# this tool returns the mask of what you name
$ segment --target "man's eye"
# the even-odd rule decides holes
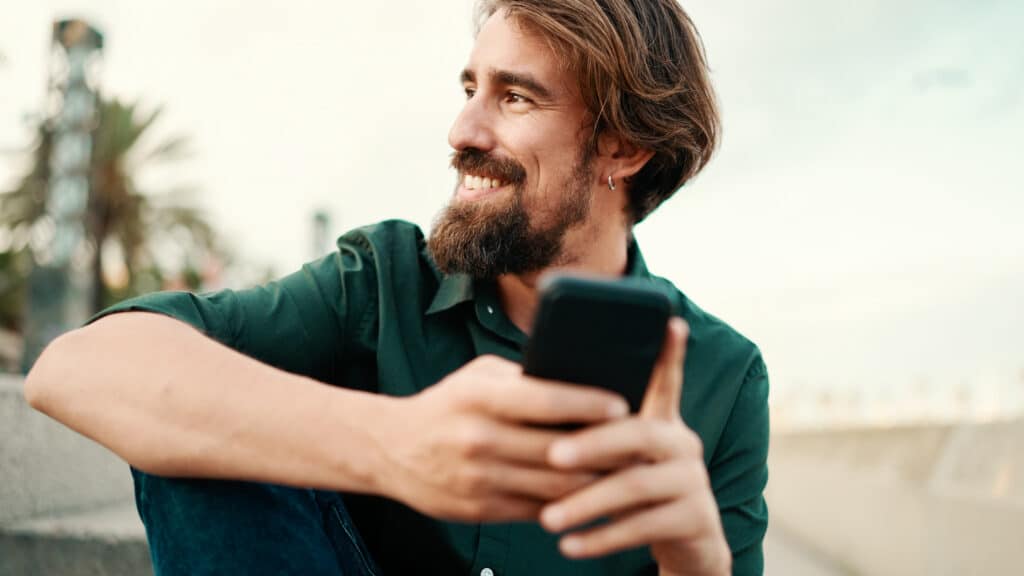
[[[527,103],[531,102],[529,99],[522,95],[514,92],[509,92],[506,96],[506,101],[510,103]]]
[[[464,90],[467,100],[472,98],[473,97],[475,93],[475,89],[471,88],[464,88]]]

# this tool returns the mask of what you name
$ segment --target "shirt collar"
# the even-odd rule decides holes
[[[475,295],[474,282],[470,276],[464,273],[450,274],[441,273],[440,285],[431,303],[426,312],[429,315],[450,309],[464,302],[472,301]],[[631,241],[627,250],[627,266],[625,276],[635,278],[652,278],[636,241]]]
[[[463,273],[453,274],[442,274],[438,289],[426,313],[428,315],[447,310],[454,307],[460,303],[473,300],[474,294],[474,281],[469,275]]]

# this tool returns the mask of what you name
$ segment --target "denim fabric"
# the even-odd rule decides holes
[[[328,576],[379,576],[380,572],[371,558],[346,509],[341,494],[248,482],[167,478],[151,475],[132,469],[137,507],[145,527],[156,576],[194,576],[226,574]]]

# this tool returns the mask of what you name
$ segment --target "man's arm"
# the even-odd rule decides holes
[[[372,310],[376,284],[372,257],[354,232],[339,239],[339,250],[275,281],[251,288],[196,295],[184,292],[155,293],[121,303],[106,310],[85,327],[58,338],[44,351],[26,380],[26,397],[34,407],[106,446],[139,469],[161,475],[243,479],[350,490],[373,491],[373,452],[365,448],[372,428],[365,424],[387,406],[387,399],[323,384],[336,382],[338,364],[357,354],[348,349],[370,338],[361,327]],[[372,390],[373,383],[354,382],[350,387]]]
[[[609,392],[537,380],[523,376],[519,365],[496,357],[480,357],[419,395],[395,398],[330,386],[265,365],[209,339],[187,325],[162,315],[132,312],[112,315],[57,339],[44,352],[26,380],[25,391],[29,404],[106,446],[139,469],[159,475],[228,478],[379,494],[401,501],[425,513],[455,520],[489,521],[534,519],[543,504],[593,482],[593,474],[543,469],[549,445],[564,434],[535,426],[563,422],[600,423],[626,414],[626,402]]]
[[[32,406],[107,447],[139,469],[161,475],[244,479],[363,492],[375,492],[373,470],[379,467],[370,437],[373,422],[387,410],[388,398],[327,385],[268,366],[212,340],[183,322],[158,314],[129,312],[112,315],[60,337],[47,347],[25,380],[25,396]]]

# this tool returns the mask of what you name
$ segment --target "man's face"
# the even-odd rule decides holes
[[[447,272],[465,272],[480,278],[492,278],[501,274],[534,272],[566,260],[563,243],[566,232],[586,222],[590,209],[594,181],[593,157],[585,143],[589,135],[586,110],[569,72],[560,67],[548,44],[498,12],[482,26],[462,78],[467,101],[451,130],[448,141],[455,151],[451,164],[460,172],[454,196],[435,223],[428,245],[440,268]]]

